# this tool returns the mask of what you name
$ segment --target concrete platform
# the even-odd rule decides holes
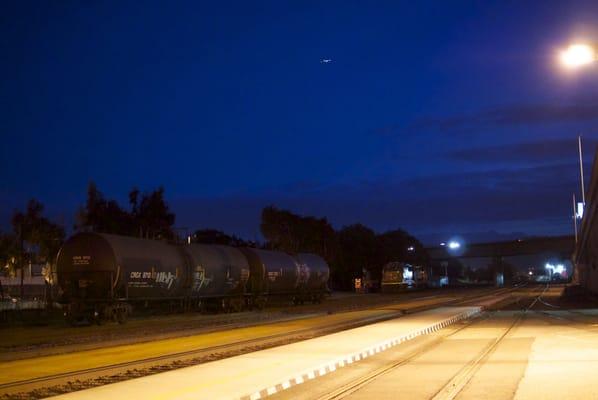
[[[433,332],[461,319],[467,318],[481,311],[480,307],[444,307],[304,341],[186,368],[54,397],[57,399],[142,398],[145,400],[160,399],[259,399],[316,377],[330,373],[337,369],[382,351],[423,334]]]

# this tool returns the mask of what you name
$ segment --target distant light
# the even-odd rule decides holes
[[[580,219],[583,217],[584,209],[584,203],[582,202],[578,202],[577,205],[576,216],[579,220]]]
[[[534,274],[532,273],[534,272],[530,271],[528,273],[530,276]]]
[[[458,242],[456,241],[452,241],[448,243],[448,247],[451,249],[459,249],[461,246],[462,245]]]
[[[580,67],[592,63],[596,58],[595,50],[592,46],[585,44],[573,44],[568,47],[565,51],[561,52],[560,58],[562,63],[567,67],[572,68]]]
[[[564,271],[565,273],[565,266],[562,264],[557,264],[555,265],[550,263],[546,263],[545,265],[545,269],[550,270],[551,270],[551,273],[555,273],[562,274]]]
[[[190,244],[191,244],[191,236],[187,236],[187,243]]]
[[[441,242],[440,245],[440,246],[444,246],[447,244],[445,242]]]
[[[407,251],[412,252],[415,250],[414,246],[409,246],[407,249]]]

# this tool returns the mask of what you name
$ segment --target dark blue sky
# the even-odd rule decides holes
[[[71,225],[76,208],[84,203],[87,183],[92,179],[106,195],[125,203],[128,190],[135,185],[146,191],[163,184],[179,226],[219,228],[249,238],[259,237],[259,211],[271,203],[300,213],[327,216],[336,227],[360,221],[380,231],[401,226],[429,242],[457,233],[473,240],[571,232],[571,194],[578,189],[575,136],[581,132],[586,142],[586,162],[590,164],[598,138],[598,65],[573,73],[563,71],[555,62],[558,50],[576,38],[598,41],[598,3],[594,1],[501,1],[283,2],[158,2],[148,1],[80,2],[4,1],[0,18],[0,100],[0,133],[0,225],[7,229],[11,212],[33,196],[43,201],[53,219]]]

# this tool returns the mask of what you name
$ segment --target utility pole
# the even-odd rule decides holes
[[[580,173],[581,188],[582,196],[582,201],[584,209],[585,209],[585,189],[584,182],[583,163],[582,150],[581,135],[579,135],[578,138],[579,159]]]
[[[575,239],[575,243],[579,242],[578,241],[577,219],[576,204],[576,202],[575,193],[573,193],[573,215],[574,225]]]
[[[20,269],[20,300],[22,301],[24,297],[24,250],[23,227],[23,222],[21,221],[19,229],[19,255],[20,261],[19,259]]]

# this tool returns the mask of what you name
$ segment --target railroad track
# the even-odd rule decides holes
[[[42,398],[51,395],[65,393],[116,382],[202,363],[298,341],[395,318],[405,314],[405,310],[398,309],[381,315],[342,322],[317,328],[308,328],[251,339],[231,344],[227,344],[200,349],[173,353],[126,362],[58,374],[48,375],[20,381],[16,381],[0,385],[0,395],[4,393],[4,398]],[[518,290],[520,288],[496,289],[490,293],[476,294],[462,298],[410,309],[409,313],[418,312],[442,306],[465,304],[469,302]]]
[[[531,310],[541,298],[544,293],[549,289],[549,283],[544,288],[540,288],[540,294],[536,295],[528,306],[523,307],[521,312],[519,312],[502,334],[493,340],[490,344],[480,351],[476,357],[457,372],[432,398],[432,400],[453,400],[462,391],[501,343],[516,327],[520,325],[527,315],[527,312]]]
[[[532,309],[549,287],[548,283],[546,286],[538,289],[540,293],[534,296],[530,303],[521,309],[515,318],[503,332],[483,349],[467,364],[462,368],[431,397],[432,400],[452,400],[461,392],[479,369],[500,344],[525,318],[528,311]],[[382,376],[402,366],[407,364],[421,356],[434,350],[442,343],[464,330],[488,318],[487,314],[484,316],[467,320],[460,326],[434,339],[424,347],[417,349],[401,359],[371,372],[352,382],[322,396],[318,397],[318,400],[338,400],[346,397],[370,384]]]

